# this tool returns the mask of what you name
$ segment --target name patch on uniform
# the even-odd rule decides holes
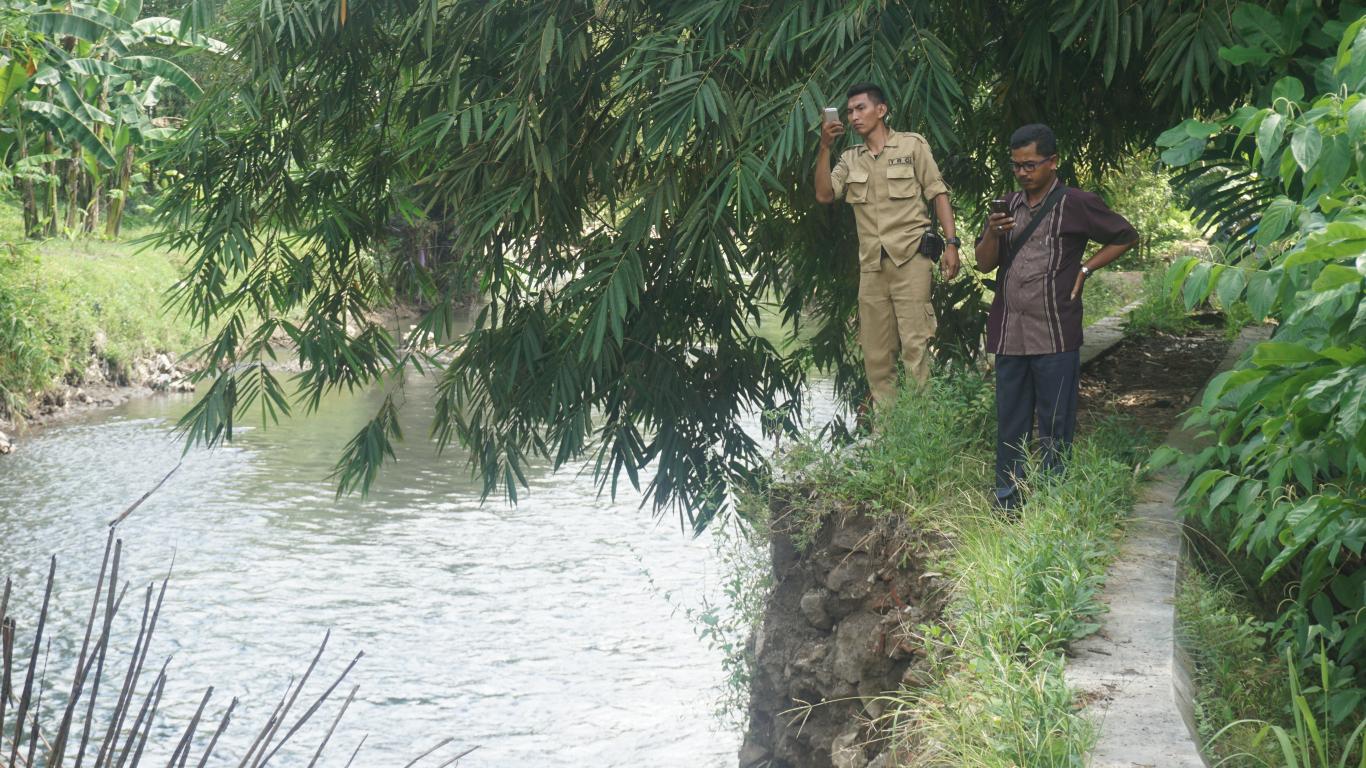
[[[887,161],[889,165],[908,165],[913,162],[913,158],[909,156],[891,158]]]

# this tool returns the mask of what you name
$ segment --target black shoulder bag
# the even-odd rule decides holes
[[[999,294],[1003,294],[1007,274],[1018,252],[1034,233],[1037,228],[1050,213],[1052,209],[1062,197],[1064,189],[1060,184],[1048,195],[1038,212],[1031,219],[1029,224],[1020,232],[1019,236],[1012,238],[1008,236],[1006,254],[998,266],[997,280],[983,280],[984,284]]]

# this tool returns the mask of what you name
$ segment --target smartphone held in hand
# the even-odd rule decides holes
[[[1008,215],[1009,213],[1009,206],[1007,200],[1003,199],[996,199],[991,201],[990,206],[990,212],[995,214]]]
[[[837,107],[826,107],[823,111],[823,121],[826,123],[834,123],[839,121]]]

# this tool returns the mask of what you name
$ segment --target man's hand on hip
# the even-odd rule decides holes
[[[1077,300],[1082,294],[1084,285],[1087,278],[1086,273],[1079,272],[1070,296],[1071,300]]]

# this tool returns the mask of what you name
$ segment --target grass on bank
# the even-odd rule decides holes
[[[1201,749],[1211,764],[1231,768],[1342,768],[1366,766],[1366,716],[1335,726],[1327,712],[1318,712],[1305,695],[1332,689],[1326,662],[1320,651],[1317,679],[1300,680],[1291,659],[1275,656],[1272,619],[1260,616],[1258,608],[1239,585],[1231,569],[1200,561],[1187,570],[1179,587],[1177,603],[1177,640],[1193,666],[1194,700],[1193,707]],[[1321,694],[1312,698],[1321,703],[1329,699]]]
[[[0,411],[20,409],[29,398],[69,378],[77,384],[93,353],[119,368],[139,357],[165,351],[177,356],[192,348],[202,337],[188,321],[164,310],[166,291],[180,278],[180,259],[174,255],[132,244],[140,232],[133,230],[126,239],[114,240],[52,238],[40,241],[23,241],[20,211],[0,201]]]
[[[1063,677],[1063,648],[1093,631],[1102,608],[1098,596],[1137,482],[1134,466],[1147,449],[1142,434],[1108,423],[1079,439],[1066,473],[1054,481],[1033,484],[1019,521],[1010,523],[989,509],[992,482],[993,396],[990,383],[979,374],[965,373],[933,379],[927,391],[909,393],[877,420],[876,437],[854,451],[834,452],[816,445],[803,445],[788,456],[787,475],[804,486],[822,489],[807,511],[814,531],[824,510],[857,506],[876,514],[903,515],[919,527],[937,529],[950,543],[937,566],[954,581],[953,593],[941,624],[908,629],[922,637],[932,670],[927,686],[890,695],[886,718],[899,759],[909,765],[1004,767],[1077,766],[1094,739],[1093,727],[1080,713]]]

